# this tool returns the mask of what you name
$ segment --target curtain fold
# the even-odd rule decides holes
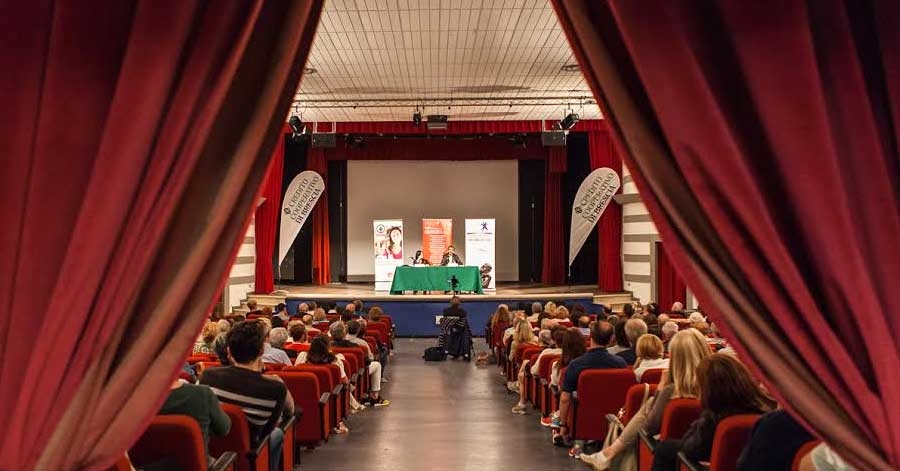
[[[900,303],[900,252],[895,239],[900,230],[900,157],[898,150],[900,95],[900,11],[893,2],[820,1],[694,2],[672,0],[648,9],[629,1],[552,0],[588,81],[609,121],[637,185],[671,257],[698,300],[783,405],[859,469],[886,471],[900,466],[900,378],[891,373],[900,369],[900,317],[894,312]]]
[[[623,288],[623,262],[621,253],[622,245],[622,209],[620,204],[613,200],[609,204],[598,222],[598,286],[601,291],[608,292],[621,292]],[[614,146],[608,131],[606,129],[588,132],[588,141],[591,170],[606,167],[613,169],[622,178],[622,161]],[[617,193],[623,192],[621,186]]]
[[[264,201],[255,211],[255,292],[267,294],[274,290],[274,267],[276,235],[279,229],[285,149],[284,134],[290,132],[290,127],[285,123],[282,127],[282,134],[276,142],[262,186],[260,194]]]
[[[0,231],[0,297],[5,315],[0,316],[0,469],[100,469],[111,463],[135,440],[154,415],[223,284],[242,237],[279,130],[300,77],[323,2],[227,2],[217,5],[175,1],[148,2],[113,0],[93,2],[90,9],[76,2],[38,0],[8,5],[0,19],[0,41],[7,46],[0,58],[0,69],[17,72],[0,74],[0,99],[5,105],[0,128],[0,171],[8,181],[0,189],[0,213],[9,230]]]
[[[311,215],[312,221],[312,282],[317,285],[323,285],[331,282],[330,241],[330,228],[329,224],[327,180],[328,168],[325,149],[310,147],[308,154],[308,169],[315,171],[321,175],[326,184],[326,191],[322,193]]]
[[[541,282],[545,284],[563,284],[566,279],[565,233],[563,224],[562,177],[567,168],[566,147],[547,147],[547,171],[545,181],[543,234]]]
[[[686,286],[682,278],[680,277],[667,254],[662,243],[656,243],[656,283],[657,293],[656,300],[660,307],[664,311],[668,311],[675,301],[686,303]]]

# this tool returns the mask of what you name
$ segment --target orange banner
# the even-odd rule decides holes
[[[452,245],[452,219],[422,219],[422,240],[423,258],[427,259],[431,265],[440,265],[443,254],[447,251],[448,246]]]

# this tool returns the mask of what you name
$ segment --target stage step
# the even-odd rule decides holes
[[[624,292],[620,293],[597,294],[593,296],[593,304],[600,304],[608,306],[615,312],[621,312],[623,305],[633,303],[633,297],[631,292]]]

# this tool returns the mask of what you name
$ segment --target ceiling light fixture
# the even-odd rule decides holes
[[[559,129],[565,130],[567,131],[572,129],[576,125],[579,120],[579,115],[573,112],[575,111],[570,109],[570,112],[558,123]]]
[[[418,126],[421,125],[422,121],[422,115],[419,110],[419,106],[416,106],[416,108],[412,118],[413,124],[414,126]]]
[[[304,137],[306,133],[307,128],[301,117],[296,114],[294,114],[290,117],[288,122],[290,126],[292,131],[291,135],[291,139],[295,142],[300,142]]]

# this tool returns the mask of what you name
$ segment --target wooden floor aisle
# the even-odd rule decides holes
[[[384,385],[383,394],[392,401],[391,406],[366,410],[351,416],[348,421],[351,432],[346,435],[332,437],[327,444],[311,452],[302,452],[302,470],[358,471],[431,470],[591,470],[588,466],[568,457],[567,449],[551,446],[549,429],[539,426],[539,413],[531,411],[525,416],[513,415],[510,411],[517,398],[506,394],[503,385],[504,381],[495,365],[481,367],[459,360],[427,364],[421,358],[422,351],[436,342],[432,339],[398,339],[396,352],[387,368],[387,375],[392,381]],[[483,341],[476,339],[476,349],[485,350]]]

